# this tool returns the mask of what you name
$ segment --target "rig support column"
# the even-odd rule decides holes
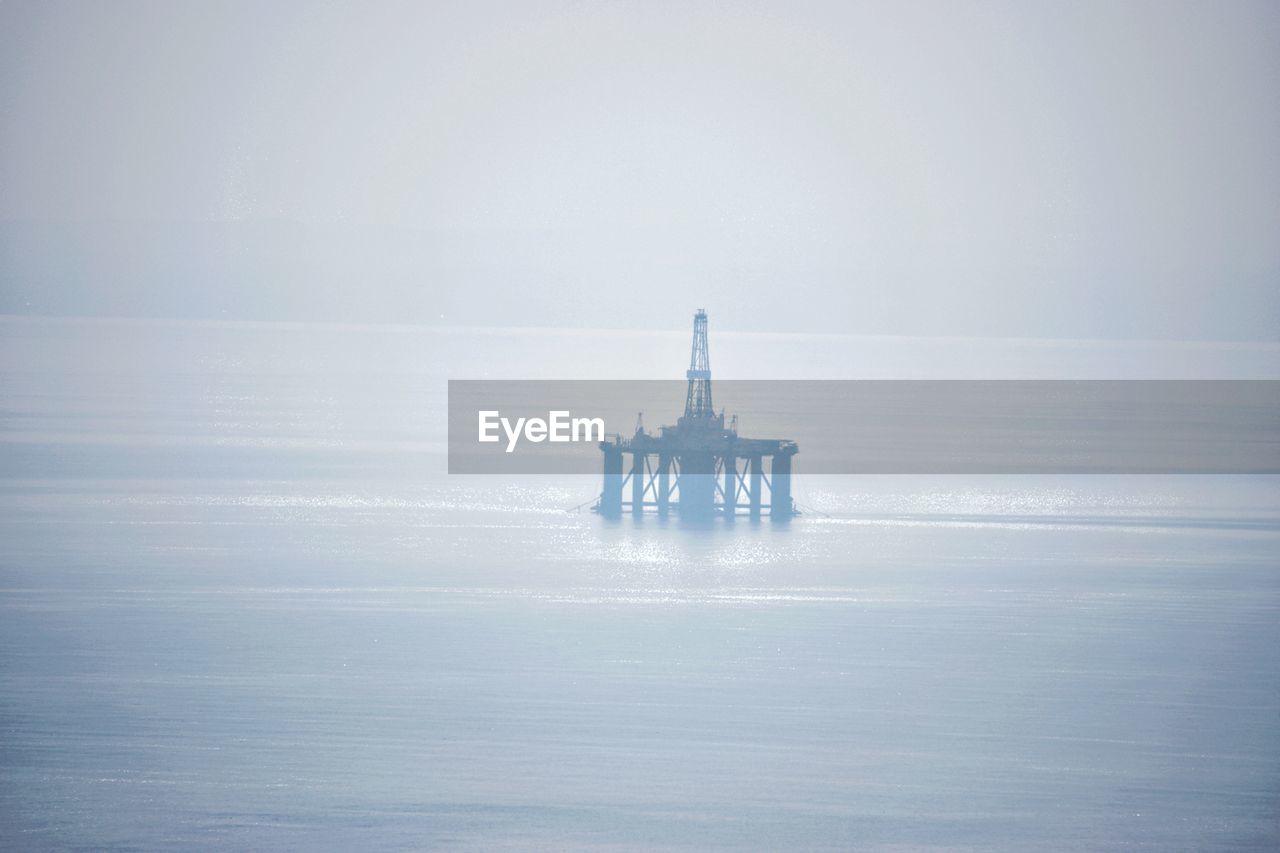
[[[660,516],[665,517],[669,514],[669,497],[670,487],[669,478],[671,462],[671,454],[661,453],[659,459],[657,507]]]
[[[792,515],[793,508],[792,504],[790,476],[791,466],[791,455],[786,453],[779,453],[772,456],[771,467],[771,520],[775,522],[789,521]]]
[[[610,518],[619,518],[621,514],[623,454],[621,448],[615,444],[601,444],[604,460],[604,481],[600,504],[600,513],[604,516]]]
[[[724,508],[725,516],[728,521],[733,521],[736,515],[737,497],[737,479],[736,456],[729,454],[723,458],[723,476]]]
[[[750,458],[750,473],[749,488],[750,514],[751,518],[759,518],[761,514],[762,496],[762,456],[753,454]]]
[[[645,462],[648,454],[638,452],[632,452],[631,481],[631,507],[633,514],[642,514],[643,508],[645,485]]]
[[[686,520],[703,521],[714,517],[715,485],[715,458],[711,453],[698,451],[682,454],[680,458],[680,489],[679,512],[680,518]]]

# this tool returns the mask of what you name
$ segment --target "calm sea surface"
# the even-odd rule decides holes
[[[445,378],[621,370],[679,376],[685,336],[530,333],[0,319],[0,849],[754,848],[759,849],[1277,849],[1280,824],[1280,479],[1268,477],[805,477],[800,456],[795,496],[810,510],[790,526],[685,527],[566,511],[599,491],[594,478],[447,478],[442,458]],[[1276,376],[1274,348],[1027,345],[1019,352],[971,342],[725,340],[712,334],[713,362],[785,364],[802,376],[823,348],[852,375],[1190,376]],[[579,364],[585,342],[623,354]]]

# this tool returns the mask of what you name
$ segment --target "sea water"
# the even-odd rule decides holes
[[[1275,477],[807,477],[801,451],[794,488],[805,513],[788,526],[749,523],[693,528],[654,519],[608,521],[579,508],[600,488],[594,477],[454,478],[443,473],[444,379],[498,375],[679,375],[682,335],[11,319],[0,323],[0,847],[17,850],[227,847],[242,849],[504,848],[717,849],[1274,849],[1280,842],[1280,490]],[[712,337],[741,375],[765,363],[811,379],[834,361],[858,375],[1276,376],[1275,348],[1253,346],[757,338]],[[622,354],[579,364],[584,341]]]

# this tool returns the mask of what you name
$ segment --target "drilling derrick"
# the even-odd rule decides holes
[[[699,309],[694,316],[694,327],[689,370],[687,372],[688,386],[684,419],[695,420],[709,419],[714,416],[712,396],[707,327],[707,315],[704,309]]]
[[[784,521],[796,514],[790,492],[791,459],[799,450],[794,441],[779,439],[751,439],[738,437],[736,414],[726,430],[724,412],[716,413],[713,406],[709,357],[707,313],[701,308],[695,313],[685,410],[675,426],[663,426],[656,435],[645,431],[638,418],[636,432],[629,440],[618,437],[599,443],[604,456],[604,488],[594,510],[606,516],[618,518],[626,506],[637,516],[652,508],[663,518],[674,508],[682,520],[703,520],[719,515],[731,522],[742,509],[754,520],[767,513],[773,521]],[[624,473],[624,453],[631,454],[630,469]],[[624,500],[624,488],[629,484],[629,500]]]

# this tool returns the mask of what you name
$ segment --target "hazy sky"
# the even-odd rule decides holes
[[[683,328],[693,307],[707,306],[721,328],[902,334],[1277,339],[1280,328],[1280,5],[1273,2],[583,3],[0,2],[0,312]]]

